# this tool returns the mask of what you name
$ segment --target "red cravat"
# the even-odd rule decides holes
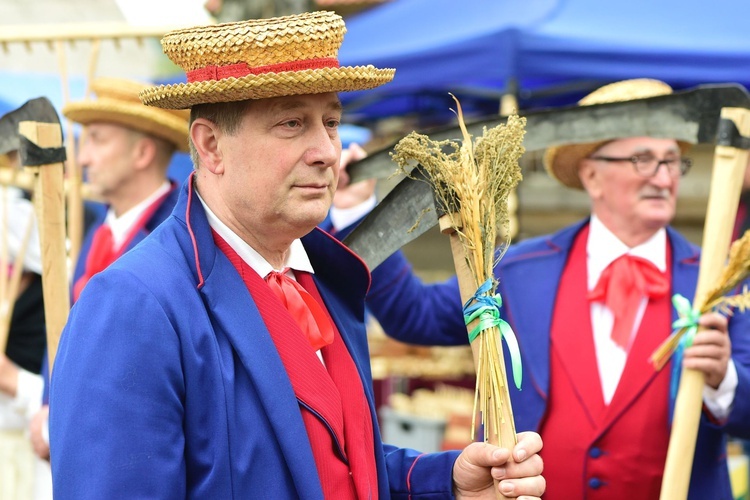
[[[664,273],[648,260],[626,254],[614,260],[602,273],[596,286],[589,294],[589,300],[602,302],[611,310],[614,317],[614,322],[611,337],[613,341],[624,349],[627,349],[640,302],[644,296],[650,299],[662,298],[669,291],[669,283]]]
[[[102,224],[95,232],[93,237],[91,246],[85,262],[85,270],[83,275],[75,284],[73,290],[73,301],[77,300],[83,288],[91,277],[105,269],[110,264],[114,261],[117,256],[114,247],[114,242],[112,232],[108,224]]]
[[[333,328],[325,312],[314,298],[297,282],[286,275],[287,268],[279,272],[273,271],[266,276],[265,280],[273,292],[287,309],[303,331],[314,350],[318,350],[332,342],[334,337]]]

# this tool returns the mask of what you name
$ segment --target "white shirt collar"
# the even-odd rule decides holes
[[[119,248],[124,242],[125,238],[144,212],[160,197],[165,194],[171,189],[171,185],[169,181],[165,180],[161,186],[149,196],[145,199],[118,217],[117,218],[111,207],[108,209],[104,223],[109,226],[113,237],[115,248]]]
[[[666,271],[666,231],[663,227],[645,242],[631,249],[615,236],[596,216],[592,215],[590,220],[587,250],[588,290],[593,290],[602,272],[612,261],[625,254],[641,257],[651,262],[662,272]]]
[[[197,196],[204,208],[210,227],[220,235],[227,243],[260,277],[264,278],[272,271],[281,269],[275,269],[254,249],[217,217],[210,208],[196,191]],[[296,271],[301,271],[314,274],[310,260],[300,239],[295,239],[290,246],[284,266]],[[294,279],[294,274],[286,273]]]

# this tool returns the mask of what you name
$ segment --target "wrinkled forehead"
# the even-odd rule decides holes
[[[627,156],[639,154],[652,154],[659,157],[669,154],[680,154],[680,148],[676,140],[672,139],[663,139],[648,137],[634,137],[614,140],[608,142],[599,147],[593,154],[599,154],[613,156]]]

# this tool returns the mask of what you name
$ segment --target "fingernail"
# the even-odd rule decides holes
[[[498,475],[497,479],[502,479],[506,477],[506,469],[504,468],[497,468],[496,470]]]
[[[517,451],[516,455],[517,459],[519,462],[525,460],[527,456],[527,454],[526,450],[522,449],[521,449]]]
[[[515,488],[513,483],[511,482],[505,482],[500,484],[500,489],[501,493],[505,494],[509,494],[513,493]]]

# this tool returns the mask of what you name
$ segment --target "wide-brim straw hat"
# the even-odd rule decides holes
[[[549,174],[564,185],[576,189],[583,189],[579,174],[580,162],[609,141],[590,143],[562,145],[546,149],[544,157],[544,165]],[[612,83],[599,88],[581,99],[578,104],[582,106],[626,101],[671,94],[673,90],[669,85],[662,81],[651,79],[632,79]],[[690,143],[678,141],[678,145],[683,153],[689,149]]]
[[[118,78],[99,78],[91,83],[91,90],[96,94],[96,98],[67,104],[62,111],[67,118],[75,122],[85,125],[96,122],[113,123],[166,140],[174,145],[178,151],[188,151],[188,129],[189,112],[182,110],[167,110],[144,106],[139,97],[139,92],[154,85]]]
[[[168,32],[161,41],[164,53],[187,73],[187,83],[164,85],[144,90],[140,95],[144,104],[164,108],[180,109],[206,103],[229,102],[285,96],[370,89],[392,81],[395,69],[379,69],[372,66],[339,67],[338,51],[346,31],[343,19],[333,12],[318,11],[289,16],[196,27]]]

